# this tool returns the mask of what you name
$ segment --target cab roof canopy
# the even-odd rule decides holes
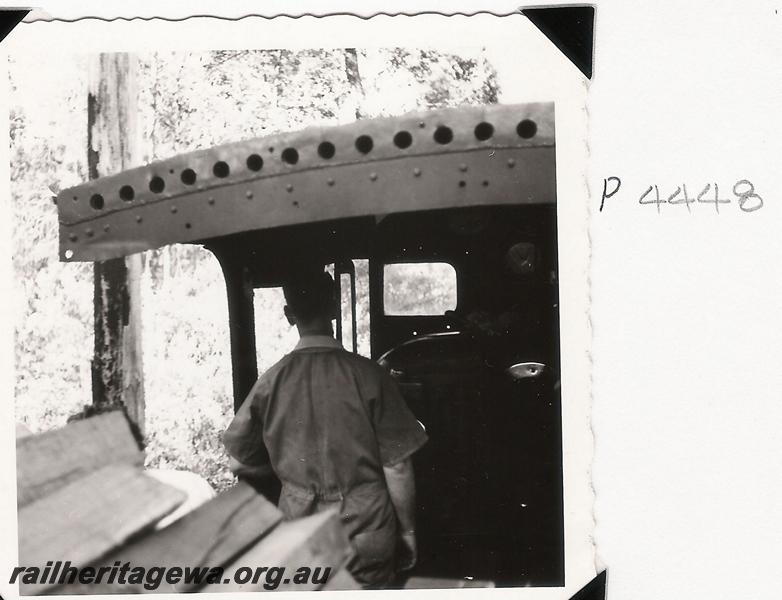
[[[520,204],[554,204],[556,199],[554,113],[552,102],[501,106],[467,107],[361,121],[337,127],[318,128],[257,138],[184,154],[88,182],[62,191],[57,197],[60,231],[60,259],[66,261],[94,261],[114,258],[175,243],[197,243],[237,233],[353,217],[382,216],[395,213],[463,207]]]

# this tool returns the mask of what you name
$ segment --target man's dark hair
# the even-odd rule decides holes
[[[330,318],[334,310],[336,299],[336,290],[334,282],[330,274],[324,271],[323,267],[304,269],[291,274],[283,285],[283,293],[289,310],[298,318],[304,320],[310,320],[317,317],[326,316]]]

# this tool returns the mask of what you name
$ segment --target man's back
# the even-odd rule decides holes
[[[407,458],[427,440],[425,434],[408,409],[391,377],[376,363],[345,351],[337,341],[327,336],[304,336],[295,350],[284,357],[259,379],[223,437],[229,453],[242,463],[250,465],[270,463],[283,485],[279,506],[288,518],[295,518],[338,505],[344,523],[359,552],[387,560],[396,538],[396,520],[382,467],[396,464]]]

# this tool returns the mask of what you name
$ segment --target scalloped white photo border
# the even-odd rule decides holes
[[[175,22],[158,20],[105,22],[88,18],[74,23],[22,23],[0,46],[3,62],[10,53],[39,53],[42,60],[56,59],[56,48],[78,48],[80,52],[178,50],[200,51],[217,49],[349,47],[426,47],[457,51],[460,46],[485,47],[487,57],[497,70],[501,104],[553,100],[555,107],[560,295],[560,343],[562,371],[562,414],[565,538],[565,587],[450,590],[416,590],[417,594],[449,599],[455,593],[491,598],[568,599],[595,576],[597,569],[592,536],[594,527],[591,473],[593,442],[590,420],[591,384],[589,278],[590,244],[588,235],[589,199],[585,173],[588,155],[586,98],[588,85],[582,74],[522,15],[498,17],[486,14],[446,17],[432,14],[410,17],[377,16],[369,20],[348,16],[262,19],[256,16],[234,21],[204,17]],[[8,158],[8,138],[0,147],[0,177],[4,177],[0,239],[5,259],[0,264],[3,311],[0,354],[0,377],[7,401],[0,403],[0,461],[0,529],[6,542],[0,546],[0,594],[7,599],[17,597],[18,591],[6,581],[16,562],[16,518],[13,377],[14,359],[12,311],[11,229]],[[8,77],[5,73],[0,84],[0,104],[8,107]],[[411,591],[375,591],[373,597],[407,593]],[[57,94],[42,82],[42,91]]]

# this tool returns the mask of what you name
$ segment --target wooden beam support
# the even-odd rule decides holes
[[[97,405],[124,405],[130,417],[144,433],[144,402],[141,345],[140,296],[141,255],[94,263],[94,354],[92,369],[93,403]],[[90,57],[88,103],[88,166],[90,179],[109,175],[137,165],[140,161],[136,122],[136,56],[125,53],[104,53]],[[100,212],[105,200],[99,195],[89,200],[93,209]],[[95,233],[85,229],[82,235],[89,236]]]

